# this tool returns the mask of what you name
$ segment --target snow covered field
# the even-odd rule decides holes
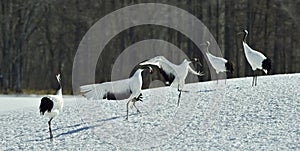
[[[177,108],[177,97],[178,93],[175,89],[167,87],[153,89],[143,91],[144,101],[135,103],[142,113],[138,114],[134,108],[130,109],[129,121],[125,120],[127,100],[117,101],[108,101],[104,100],[94,101],[88,101],[78,96],[66,96],[63,111],[52,123],[54,141],[50,143],[47,123],[48,119],[39,115],[38,107],[41,96],[12,96],[0,95],[0,150],[77,150],[81,149],[88,150],[140,150],[144,149],[153,150],[235,150],[300,150],[300,74],[290,74],[259,77],[257,87],[251,87],[252,77],[227,80],[227,85],[221,82],[217,85],[216,81],[188,84],[184,89],[189,91],[182,94],[181,106]]]

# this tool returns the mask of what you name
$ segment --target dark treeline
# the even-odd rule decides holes
[[[62,72],[64,88],[68,90],[72,90],[72,71],[73,59],[79,44],[83,36],[93,24],[107,14],[122,7],[143,2],[156,2],[163,3],[179,7],[189,12],[198,18],[206,25],[217,41],[225,58],[232,60],[235,64],[236,69],[234,73],[231,77],[240,77],[252,75],[252,72],[244,56],[241,41],[243,36],[238,34],[244,29],[248,29],[249,33],[248,42],[252,47],[262,52],[272,59],[273,63],[273,68],[271,74],[300,72],[300,50],[299,52],[300,42],[299,38],[300,30],[299,24],[300,18],[300,0],[209,0],[205,1],[193,0],[175,0],[171,1],[163,0],[97,0],[25,0],[0,0],[0,89],[3,94],[9,91],[22,92],[23,89],[30,89],[39,90],[52,89],[55,85],[54,75],[58,72]],[[198,49],[185,36],[174,30],[162,27],[148,25],[129,29],[124,31],[114,38],[105,48],[112,55],[123,50],[132,44],[141,40],[148,39],[163,39],[171,42],[182,50]],[[97,74],[106,67],[111,66],[112,63],[107,62],[98,65]],[[109,75],[96,76],[98,81],[104,81],[109,80]],[[211,76],[207,75],[200,80],[209,80]]]

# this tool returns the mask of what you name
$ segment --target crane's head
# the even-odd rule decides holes
[[[208,52],[208,47],[210,46],[210,42],[208,41],[204,42],[206,43],[199,44],[201,45],[205,45],[206,47],[206,52]]]
[[[206,41],[207,48],[208,47],[210,46],[210,42],[208,41]]]
[[[208,41],[207,40],[206,42],[199,45],[206,45],[208,48],[210,44],[210,42]]]
[[[61,81],[61,77],[59,72],[58,74],[56,74],[57,81],[60,83]]]
[[[248,36],[248,31],[246,30],[244,30],[244,33],[243,42],[246,42],[247,34]]]
[[[195,58],[191,59],[191,62],[197,63],[200,67],[202,67],[202,63],[201,65],[200,60],[199,58]]]

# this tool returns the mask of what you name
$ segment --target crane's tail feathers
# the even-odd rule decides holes
[[[97,88],[95,84],[90,84],[92,85],[88,85],[80,86],[80,92],[83,93],[83,96],[90,100],[90,99],[94,99],[101,98],[97,96],[100,96],[99,91],[98,93]]]
[[[96,87],[94,86],[96,85],[92,84],[90,85],[86,85],[80,86],[80,92],[86,92],[91,90]]]
[[[40,110],[40,114],[43,115],[44,115],[45,112],[51,112],[52,108],[53,108],[54,104],[52,99],[48,97],[43,97],[41,100],[39,108]]]
[[[95,94],[94,91],[91,90],[91,91],[86,92],[82,95],[89,100],[95,99],[94,98]]]

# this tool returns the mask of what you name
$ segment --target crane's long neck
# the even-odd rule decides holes
[[[180,71],[179,69],[180,72],[178,74],[183,76],[184,77],[187,75],[189,66],[189,62],[186,60],[185,60],[179,65]]]
[[[206,46],[206,53],[209,53],[209,50],[208,49],[210,45],[209,41],[208,40],[206,43],[207,48]]]
[[[138,69],[131,78],[130,78],[132,83],[138,83],[138,84],[141,89],[142,85],[142,81],[143,83],[142,77],[142,73],[143,69]]]
[[[58,81],[59,87],[57,88],[56,95],[61,95],[62,97],[62,86],[60,81]]]
[[[249,33],[245,32],[243,40],[246,44],[246,42],[247,34]]]
[[[208,51],[209,45],[207,45],[206,52],[207,53],[209,53],[209,49]]]
[[[140,81],[142,80],[142,72],[143,70],[142,69],[138,69],[134,74],[132,77],[132,78],[137,79]]]

